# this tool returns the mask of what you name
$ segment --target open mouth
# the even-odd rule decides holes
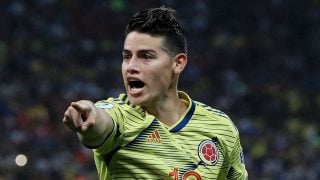
[[[132,89],[140,89],[144,87],[145,85],[142,81],[136,80],[131,80],[133,81],[129,81],[128,84],[131,90]]]

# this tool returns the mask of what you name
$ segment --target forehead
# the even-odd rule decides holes
[[[159,36],[152,36],[148,34],[144,33],[141,33],[133,31],[134,32],[131,32],[126,36],[124,44],[124,49],[132,51],[135,51],[143,49],[149,49],[160,50],[164,47],[162,47],[163,43],[163,37]]]

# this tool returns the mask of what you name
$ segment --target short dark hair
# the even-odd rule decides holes
[[[160,36],[164,37],[164,41],[165,45],[168,49],[170,55],[175,55],[179,53],[183,53],[187,54],[187,42],[182,29],[178,21],[175,16],[175,10],[167,7],[162,6],[157,8],[152,8],[143,10],[136,13],[126,27],[125,36],[127,36],[130,32],[135,31],[142,33],[146,33],[153,36]]]

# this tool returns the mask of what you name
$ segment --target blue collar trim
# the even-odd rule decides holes
[[[191,100],[191,107],[190,109],[181,122],[176,126],[169,131],[172,132],[176,132],[180,131],[183,127],[185,127],[191,118],[194,113],[195,109],[195,105],[194,101]]]

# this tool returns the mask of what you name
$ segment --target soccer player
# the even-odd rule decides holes
[[[126,93],[93,103],[87,100],[72,102],[65,112],[63,122],[71,129],[76,132],[81,142],[87,147],[93,150],[95,162],[100,179],[243,179],[247,179],[247,173],[243,160],[242,149],[240,143],[238,131],[228,116],[222,112],[192,99],[184,92],[178,90],[178,80],[187,63],[187,43],[181,27],[176,19],[174,10],[166,7],[161,7],[138,11],[127,25],[123,50],[122,73]]]

